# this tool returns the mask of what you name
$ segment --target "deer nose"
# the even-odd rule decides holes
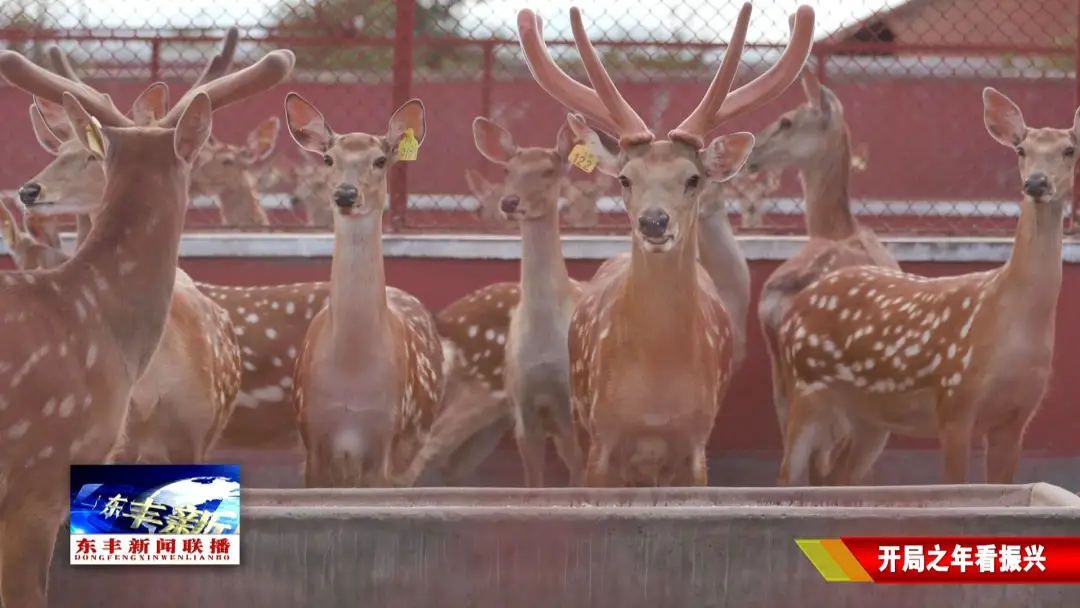
[[[333,192],[333,199],[336,205],[343,208],[351,207],[356,204],[358,197],[358,191],[355,186],[348,184],[339,184]]]
[[[36,183],[26,183],[18,191],[19,200],[24,204],[30,204],[34,203],[40,194],[42,189],[40,185]]]
[[[639,216],[639,229],[643,236],[650,238],[661,238],[665,236],[670,218],[668,214],[663,210],[655,209],[648,209]]]
[[[1049,189],[1050,185],[1049,181],[1045,174],[1037,173],[1030,176],[1025,180],[1023,188],[1024,193],[1029,197],[1037,199],[1046,195]]]
[[[520,197],[516,195],[506,195],[500,201],[500,208],[503,213],[510,214],[517,212],[520,202]]]

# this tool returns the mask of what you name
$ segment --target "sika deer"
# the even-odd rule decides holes
[[[575,423],[589,443],[585,482],[589,486],[684,484],[707,484],[705,448],[733,369],[732,322],[709,276],[696,260],[700,189],[708,181],[724,182],[739,171],[755,141],[749,132],[723,136],[706,146],[702,138],[713,128],[781,94],[799,74],[812,44],[814,13],[808,6],[799,6],[791,42],[776,66],[729,95],[744,42],[752,8],[743,5],[725,60],[698,107],[680,126],[668,134],[669,141],[654,141],[654,135],[614,86],[586,35],[579,10],[571,8],[571,23],[577,47],[593,88],[585,87],[565,74],[546,51],[539,19],[529,9],[519,12],[518,29],[531,73],[548,94],[568,107],[585,114],[604,129],[619,136],[620,152],[612,153],[577,114],[567,117],[577,137],[587,142],[600,170],[619,179],[633,227],[631,254],[609,260],[598,271],[570,321],[569,342]]]
[[[792,111],[785,113],[756,137],[757,143],[747,163],[750,170],[765,171],[798,168],[804,191],[809,240],[796,255],[776,269],[765,282],[759,302],[758,312],[763,334],[772,365],[774,401],[782,436],[787,424],[787,396],[785,380],[790,374],[778,356],[777,334],[783,315],[799,292],[828,272],[845,266],[870,265],[899,269],[899,265],[870,229],[860,226],[852,214],[849,195],[850,172],[854,164],[848,127],[844,119],[842,103],[831,90],[822,86],[810,70],[804,70],[801,81],[806,103]],[[844,450],[861,448],[849,445],[857,439],[844,430],[848,425],[838,418],[829,433],[821,435],[821,444],[814,448],[816,462],[821,464],[810,477],[810,484],[830,483],[830,462],[844,458]],[[837,479],[847,479],[845,472],[837,471]]]
[[[70,257],[57,247],[39,241],[28,231],[23,231],[20,227],[18,222],[4,203],[0,200],[0,223],[3,239],[8,249],[9,254],[17,268],[26,270],[42,268],[52,268],[60,265]]]
[[[757,172],[743,171],[724,185],[725,195],[738,201],[741,219],[740,227],[745,228],[760,228],[763,224],[763,218],[765,210],[762,204],[763,198],[779,189],[782,170],[764,170]]]
[[[501,188],[499,184],[494,183],[487,179],[480,173],[472,169],[465,169],[465,180],[471,192],[477,200],[477,208],[475,214],[482,227],[489,230],[501,230],[508,227],[513,223],[500,210],[499,202],[501,198]]]
[[[6,606],[45,608],[47,577],[57,530],[67,511],[67,475],[70,462],[103,462],[119,447],[132,389],[149,364],[164,332],[174,285],[179,243],[188,201],[187,186],[191,165],[210,133],[212,112],[270,87],[288,75],[294,60],[290,51],[274,51],[250,67],[195,89],[152,127],[138,127],[98,91],[43,70],[15,52],[0,51],[0,73],[11,85],[64,106],[78,139],[105,167],[106,180],[100,213],[83,246],[69,262],[55,269],[2,273],[0,296],[4,339],[0,349],[0,376],[8,377],[0,396],[0,528],[0,601]],[[43,197],[34,201],[30,211],[55,214],[78,212],[86,207]],[[145,95],[164,88],[155,83]]]
[[[509,332],[506,336],[504,380],[514,413],[515,434],[522,459],[527,487],[543,487],[546,436],[551,435],[561,458],[569,469],[571,485],[578,485],[583,463],[580,448],[575,438],[571,420],[568,353],[566,349],[567,332],[573,310],[583,291],[583,286],[569,277],[563,256],[559,232],[559,199],[561,180],[569,170],[569,154],[576,142],[568,124],[564,124],[558,131],[555,148],[522,148],[517,146],[510,133],[487,119],[478,116],[473,123],[475,144],[483,157],[506,168],[506,177],[501,191],[500,208],[503,214],[520,222],[522,235],[521,298],[511,317]]]
[[[193,196],[215,196],[218,200],[223,225],[242,228],[269,225],[269,220],[261,203],[253,172],[254,166],[268,158],[274,150],[281,122],[276,115],[260,123],[249,135],[246,145],[241,146],[226,144],[212,138],[200,155],[198,167],[192,177],[191,192]]]
[[[241,384],[233,412],[217,442],[228,447],[254,449],[262,448],[279,449],[295,446],[298,441],[294,408],[291,400],[292,374],[309,322],[328,300],[329,284],[325,282],[246,287],[224,286],[194,282],[199,290],[228,312],[241,352]],[[31,112],[32,122],[40,144],[57,158],[23,188],[24,195],[52,198],[91,208],[99,203],[104,186],[104,176],[100,163],[90,160],[81,146],[73,138],[69,123],[60,106],[38,98],[36,105],[39,113]],[[193,87],[223,76],[230,64],[221,57],[227,57],[236,33],[232,27],[226,34],[221,53],[212,59]],[[79,83],[61,53],[52,57],[57,71]],[[155,113],[135,106],[129,113],[150,121]],[[79,215],[80,245],[89,222],[86,215]],[[202,168],[197,165],[191,172],[196,175]]]
[[[294,210],[300,210],[304,213],[307,225],[321,227],[331,227],[334,222],[334,208],[332,202],[333,188],[332,184],[333,168],[326,165],[322,162],[315,162],[307,159],[305,154],[305,159],[294,167],[295,185],[294,190],[290,197],[290,203]]]
[[[791,302],[778,335],[778,346],[790,375],[786,378],[791,398],[780,483],[798,482],[812,465],[812,449],[833,426],[837,416],[847,423],[862,449],[850,450],[841,466],[854,479],[873,465],[891,431],[907,435],[938,437],[943,448],[945,483],[965,483],[972,439],[986,437],[986,482],[1012,483],[1020,455],[1023,435],[1045,392],[1052,365],[1056,307],[1062,279],[1062,211],[1072,198],[1077,133],[1080,128],[1080,109],[1075,114],[1072,129],[1028,128],[1017,105],[995,90],[987,87],[983,93],[985,128],[995,140],[1017,152],[1024,194],[1013,252],[1005,265],[992,271],[930,279],[872,265],[835,270],[798,294]]]
[[[420,145],[427,130],[422,102],[411,100],[394,112],[386,136],[335,133],[315,107],[295,93],[288,94],[285,105],[287,122],[294,140],[302,149],[321,155],[334,170],[335,249],[331,270],[330,303],[312,319],[296,368],[294,393],[301,435],[307,454],[305,474],[307,486],[386,486],[413,461],[437,414],[444,391],[443,352],[433,318],[416,298],[396,288],[386,286],[381,240],[382,217],[386,203],[386,177],[389,167],[398,160],[400,141],[411,134]]]

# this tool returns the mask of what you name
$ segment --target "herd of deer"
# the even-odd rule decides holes
[[[239,288],[196,283],[176,266],[188,197],[215,187],[237,221],[261,221],[251,179],[236,177],[273,148],[277,119],[257,129],[245,148],[226,145],[211,137],[213,112],[270,89],[288,77],[295,59],[288,50],[274,50],[249,67],[231,73],[235,28],[193,86],[172,105],[165,84],[152,84],[125,114],[105,95],[79,80],[58,48],[50,50],[51,72],[12,52],[0,52],[0,76],[34,97],[29,113],[38,142],[56,159],[20,189],[24,221],[4,211],[4,238],[20,270],[0,273],[0,594],[4,606],[43,607],[54,536],[66,513],[69,462],[201,462],[213,444],[246,448],[287,447],[299,437],[305,450],[307,486],[400,486],[462,482],[511,429],[517,440],[528,487],[542,486],[546,438],[551,437],[576,486],[706,485],[706,447],[731,380],[745,357],[750,290],[748,269],[724,210],[722,185],[746,167],[753,174],[796,167],[804,190],[809,241],[765,282],[758,311],[772,364],[775,405],[785,443],[780,484],[864,484],[890,433],[940,438],[947,482],[965,482],[972,440],[986,438],[988,481],[1011,482],[1025,429],[1044,393],[1051,367],[1056,301],[1061,283],[1062,207],[1071,194],[1078,114],[1071,129],[1028,128],[1015,104],[990,87],[983,94],[985,125],[993,139],[1017,151],[1024,195],[1014,251],[1006,265],[993,271],[934,279],[905,274],[874,234],[854,220],[847,191],[853,154],[840,100],[804,69],[813,39],[814,11],[802,5],[791,18],[791,41],[775,66],[731,91],[752,11],[749,2],[740,11],[726,56],[698,107],[664,139],[654,135],[616,89],[586,35],[579,10],[571,9],[572,30],[591,88],[567,76],[548,54],[539,17],[527,9],[518,14],[519,37],[533,77],[550,96],[572,110],[549,148],[519,147],[510,132],[482,117],[473,122],[476,148],[506,171],[501,186],[483,185],[503,216],[521,224],[521,282],[487,285],[432,316],[416,298],[385,283],[381,236],[388,169],[422,144],[427,126],[423,103],[409,100],[390,117],[385,134],[337,132],[314,105],[293,92],[285,97],[286,126],[298,146],[322,161],[319,189],[332,209],[335,246],[329,282]],[[630,252],[609,259],[588,282],[569,278],[560,245],[560,207],[574,150],[585,150],[600,173],[617,179],[632,223]],[[706,142],[708,132],[781,95],[800,75],[807,102],[756,134],[733,133]],[[76,216],[78,246],[73,255],[60,250],[57,217]]]

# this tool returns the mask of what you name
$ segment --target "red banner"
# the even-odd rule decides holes
[[[945,583],[1014,584],[1057,584],[1080,583],[1080,537],[841,537],[841,541],[876,584],[940,584]]]

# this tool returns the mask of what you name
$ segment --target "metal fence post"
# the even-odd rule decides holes
[[[413,51],[415,19],[415,3],[411,0],[396,0],[394,46],[392,68],[393,79],[392,96],[394,108],[400,107],[412,97]],[[389,182],[391,219],[390,223],[392,231],[399,231],[405,227],[407,219],[408,188],[407,181],[407,163],[396,163]]]

